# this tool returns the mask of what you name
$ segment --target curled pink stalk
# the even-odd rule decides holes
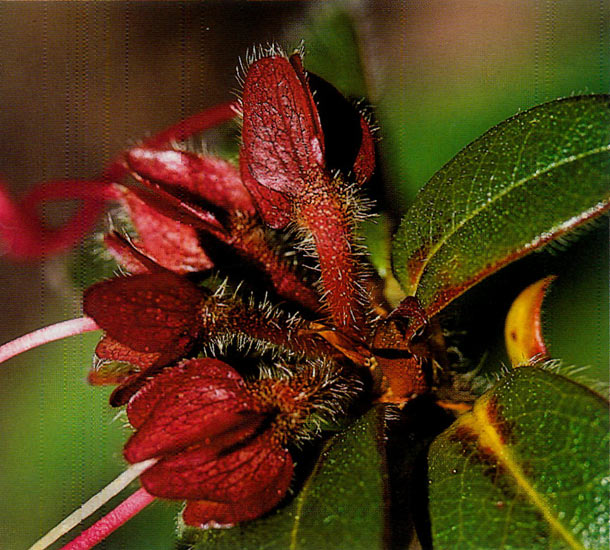
[[[155,149],[163,146],[173,141],[182,141],[192,136],[231,120],[237,116],[237,102],[227,102],[207,109],[188,118],[146,139],[141,143],[140,147]],[[121,155],[111,163],[103,174],[104,178],[114,181],[122,179],[130,170],[124,160],[123,155]]]
[[[129,171],[122,154],[116,158],[100,176],[91,181],[66,181],[48,182],[37,185],[19,202],[14,202],[0,181],[0,240],[4,245],[6,254],[17,260],[31,260],[68,250],[93,229],[107,202],[119,198],[112,183],[118,183]],[[180,141],[236,117],[236,104],[232,102],[212,107],[158,133],[143,142],[143,147],[156,148],[164,145],[171,141]],[[82,204],[79,209],[68,222],[57,228],[48,228],[40,218],[36,210],[43,203],[55,200],[73,200],[81,200]]]
[[[0,363],[24,352],[44,344],[71,336],[101,329],[94,320],[88,317],[83,317],[60,322],[31,332],[0,346]]]

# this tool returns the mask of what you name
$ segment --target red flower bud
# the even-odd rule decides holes
[[[157,209],[148,205],[133,193],[127,191],[124,195],[124,201],[139,238],[134,244],[160,265],[177,273],[183,273],[206,270],[212,267],[213,263],[201,246],[199,237],[195,229],[160,213]],[[117,261],[135,273],[131,268],[133,266],[128,257],[118,254]]]
[[[113,359],[125,360],[137,364],[138,354],[145,354],[146,364],[141,366],[150,366],[151,354],[159,354],[153,362],[168,363],[181,357],[189,351],[199,335],[199,313],[203,295],[200,290],[185,278],[168,271],[123,277],[97,283],[87,289],[84,294],[84,312],[94,319],[99,326],[105,330],[108,340],[100,342],[98,351],[103,358],[103,350],[112,349]],[[121,347],[127,348],[123,353],[134,355],[121,357]]]
[[[373,146],[370,132],[361,117],[352,120],[361,140],[355,151],[333,147],[331,152],[326,150],[322,123],[299,56],[295,54],[288,59],[279,55],[261,58],[249,67],[244,81],[242,105],[243,119],[240,167],[243,181],[259,202],[258,207],[266,221],[274,227],[283,227],[290,219],[311,234],[320,263],[322,282],[326,303],[336,326],[355,337],[361,337],[365,322],[364,299],[358,264],[354,250],[354,221],[357,204],[342,176],[331,176],[331,170],[353,168],[360,183],[370,176],[374,165],[372,158]],[[338,92],[325,84],[324,89],[335,105],[345,106],[337,99]],[[327,153],[331,154],[332,165],[328,163]]]
[[[212,359],[198,359],[188,361],[157,376],[139,391],[130,401],[127,411],[130,422],[137,430],[124,449],[125,458],[132,464],[153,457],[159,461],[140,476],[142,484],[149,493],[160,497],[189,500],[184,517],[188,524],[200,526],[234,523],[259,516],[274,507],[287,491],[292,475],[292,460],[288,451],[281,446],[270,424],[265,428],[264,418],[273,411],[248,390],[240,375],[226,363]]]
[[[211,208],[228,213],[238,211],[254,215],[255,209],[250,195],[242,183],[237,169],[231,164],[219,158],[207,157],[189,152],[173,150],[156,150],[144,148],[136,148],[129,150],[126,156],[129,167],[140,178],[161,186],[166,190],[174,189],[187,195],[191,195],[193,200],[209,204]]]

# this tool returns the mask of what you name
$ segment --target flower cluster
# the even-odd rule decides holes
[[[441,335],[421,337],[432,330],[416,301],[410,298],[393,311],[383,297],[383,283],[368,267],[357,242],[356,226],[365,208],[361,189],[375,172],[374,140],[367,118],[327,82],[304,70],[299,53],[287,57],[275,48],[251,62],[244,76],[241,102],[216,108],[125,152],[106,172],[85,205],[93,209],[95,199],[119,201],[132,225],[131,235],[113,229],[104,237],[105,246],[128,274],[94,284],[84,292],[85,330],[103,329],[89,381],[94,384],[118,384],[110,399],[113,406],[127,405],[128,420],[135,430],[123,452],[129,464],[147,463],[139,478],[145,490],[152,496],[188,501],[183,514],[186,524],[204,527],[227,525],[258,517],[275,507],[287,493],[294,472],[291,448],[319,431],[320,423],[344,413],[362,387],[379,400],[399,404],[429,389],[424,367],[434,360],[434,343]],[[242,121],[242,137],[238,168],[228,161],[166,143],[233,117]],[[260,377],[251,376],[253,361],[269,365]],[[240,354],[244,364],[234,363]]]

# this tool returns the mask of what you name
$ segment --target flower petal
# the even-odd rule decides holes
[[[257,60],[248,68],[243,91],[243,124],[242,133],[243,147],[240,161],[244,164],[251,177],[261,185],[276,192],[296,196],[308,191],[311,183],[325,175],[324,140],[320,120],[298,56],[293,56],[290,61],[281,56],[274,55]]]
[[[242,499],[236,502],[217,502],[205,500],[188,501],[182,517],[186,524],[200,528],[230,526],[235,523],[258,518],[276,506],[284,497],[289,487],[293,471],[292,461],[289,454],[288,458],[273,480],[270,480],[263,490],[247,499]]]
[[[219,158],[207,157],[193,153],[174,150],[158,150],[143,148],[134,148],[127,153],[127,161],[131,169],[142,178],[161,185],[167,190],[171,187],[179,187],[191,193],[195,200],[200,199],[228,213],[238,211],[254,215],[255,211],[251,197],[241,181],[238,170],[232,164]]]
[[[260,185],[251,175],[245,162],[240,162],[240,166],[243,182],[245,186],[251,194],[259,214],[265,224],[274,229],[281,229],[287,226],[292,219],[292,204],[284,195]]]
[[[156,496],[168,498],[195,500],[211,500],[217,502],[231,502],[235,503],[252,498],[276,481],[279,475],[284,473],[287,463],[292,464],[290,454],[275,443],[270,432],[265,432],[253,439],[244,441],[229,452],[219,453],[218,446],[200,445],[191,449],[163,458],[141,475],[140,480],[147,491]]]
[[[196,230],[188,225],[174,220],[158,212],[158,210],[142,201],[134,193],[126,192],[124,198],[124,202],[129,212],[130,217],[139,235],[138,245],[159,264],[174,272],[183,273],[201,271],[211,268],[213,263],[206,254],[200,244],[200,240]]]
[[[137,393],[128,405],[128,415],[130,420],[138,429],[125,446],[124,455],[129,462],[133,463],[168,453],[172,453],[191,445],[204,442],[216,449],[221,439],[223,445],[232,445],[256,429],[264,417],[253,411],[256,404],[244,387],[243,381],[231,367],[219,361],[211,359],[197,359],[188,361],[159,375]]]
[[[177,359],[188,351],[198,336],[199,328],[199,313],[204,294],[184,277],[168,272],[145,274],[117,278],[95,284],[87,289],[84,294],[84,310],[111,338],[136,351],[148,353],[158,352]]]

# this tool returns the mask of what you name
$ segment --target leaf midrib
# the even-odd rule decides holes
[[[326,461],[328,452],[332,445],[332,439],[327,442],[313,470],[302,487],[296,500],[296,506],[294,514],[294,524],[290,533],[290,543],[289,550],[298,550],[297,538],[300,525],[301,515],[306,498],[308,495],[314,478]]]
[[[495,427],[489,420],[487,409],[488,399],[482,398],[475,404],[470,418],[463,416],[463,420],[477,434],[481,446],[489,447],[498,461],[506,470],[531,503],[537,508],[548,524],[559,537],[573,550],[585,550],[583,545],[566,529],[542,495],[533,487],[512,451],[507,445],[503,443],[502,438]]]
[[[416,295],[423,274],[432,258],[449,239],[476,216],[485,209],[507,194],[513,191],[528,182],[534,179],[566,164],[591,156],[601,153],[610,151],[610,144],[593,149],[577,155],[571,155],[560,161],[553,162],[543,169],[539,170],[507,187],[488,201],[474,210],[448,232],[430,249],[430,253],[422,263],[416,280],[412,285],[412,294]]]

